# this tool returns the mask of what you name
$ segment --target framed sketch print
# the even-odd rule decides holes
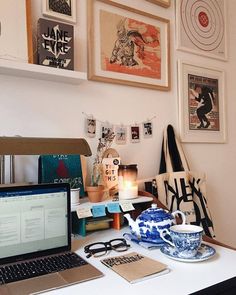
[[[161,6],[167,8],[170,6],[170,1],[172,0],[147,0],[145,1],[152,2],[153,3]]]
[[[178,62],[179,94],[179,116],[180,134],[182,142],[196,142],[219,143],[223,143],[226,139],[225,106],[224,81],[224,70],[208,68],[206,66],[194,65],[189,62],[183,62],[179,60]]]
[[[226,0],[180,0],[176,2],[176,15],[177,37],[177,49],[222,60],[227,60],[227,55],[226,20],[225,14],[226,8]]]
[[[44,16],[51,17],[59,20],[68,21],[66,22],[76,23],[76,0],[42,0],[42,11]]]
[[[169,67],[170,63],[169,48],[169,20],[110,1],[106,0],[89,0],[88,13],[88,55],[89,59],[88,68],[88,79],[113,83],[164,90],[170,90],[170,74]]]

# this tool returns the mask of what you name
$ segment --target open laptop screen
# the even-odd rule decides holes
[[[17,186],[0,187],[0,261],[8,262],[34,257],[55,253],[70,249],[70,193],[68,184],[43,184],[39,185]]]

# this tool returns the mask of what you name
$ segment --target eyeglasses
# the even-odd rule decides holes
[[[122,238],[118,238],[120,239],[113,239],[107,242],[99,242],[91,244],[88,245],[84,247],[84,252],[89,254],[86,257],[88,258],[92,256],[97,257],[99,257],[107,254],[108,251],[113,250],[120,252],[127,251],[130,246],[131,245],[127,244],[126,240]]]

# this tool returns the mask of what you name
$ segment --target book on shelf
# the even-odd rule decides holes
[[[114,257],[112,257],[101,260],[102,263],[114,271],[129,282],[131,283],[135,283],[165,274],[169,272],[168,266],[158,261],[145,256],[136,252],[133,252],[128,254]]]
[[[74,29],[72,25],[40,18],[38,21],[38,33],[37,31],[38,39],[38,64],[41,65],[58,68],[70,70],[74,70]]]
[[[80,155],[43,155],[39,157],[38,174],[38,183],[60,183],[67,182],[71,184],[71,188],[76,187],[80,187],[80,197],[85,195],[84,189],[82,169],[81,159]]]
[[[99,217],[95,218],[91,217],[86,219],[86,231],[91,231],[103,229],[107,229],[110,228],[110,224],[113,220],[113,218],[105,217]]]

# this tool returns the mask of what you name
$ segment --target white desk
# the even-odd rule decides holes
[[[131,245],[130,249],[126,253],[134,251],[158,260],[168,265],[171,271],[167,274],[140,282],[135,284],[131,284],[114,272],[103,265],[100,261],[105,256],[98,258],[89,257],[88,261],[104,273],[104,277],[53,291],[45,293],[51,295],[98,294],[107,294],[118,295],[125,294],[134,295],[145,294],[150,295],[163,294],[167,295],[171,294],[182,295],[189,294],[236,276],[236,252],[220,246],[212,245],[216,250],[217,254],[209,260],[195,263],[185,263],[172,260],[164,256],[159,249],[153,250],[147,250],[129,241]],[[89,243],[101,241],[108,241],[113,238],[122,237],[123,232],[130,232],[127,227],[119,231],[111,229],[107,230],[99,231],[89,234],[84,238],[77,240],[75,246],[80,248],[76,252],[84,258],[87,259],[83,251],[83,247]],[[105,257],[113,256],[122,254],[112,251]]]

